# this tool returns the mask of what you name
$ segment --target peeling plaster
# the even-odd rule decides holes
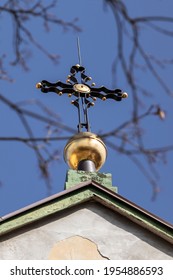
[[[64,259],[71,260],[94,260],[109,259],[109,258],[104,256],[98,249],[98,245],[89,239],[81,236],[76,235],[65,239],[60,241],[52,247],[48,257],[49,260],[66,260]]]

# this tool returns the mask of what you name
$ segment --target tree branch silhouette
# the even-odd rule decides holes
[[[142,27],[147,27],[152,32],[157,32],[162,36],[166,36],[172,39],[173,33],[168,26],[160,27],[160,23],[169,23],[172,27],[173,21],[173,17],[159,16],[151,16],[131,17],[126,6],[126,1],[120,0],[103,0],[112,10],[115,20],[115,29],[117,37],[117,47],[115,51],[115,59],[112,68],[114,81],[116,81],[119,66],[130,89],[133,102],[133,108],[130,118],[108,132],[98,134],[114,152],[122,154],[128,157],[139,169],[144,175],[150,183],[153,189],[152,199],[155,199],[159,190],[158,183],[158,175],[154,163],[158,161],[164,162],[167,154],[173,151],[173,145],[167,145],[160,147],[147,147],[143,140],[142,128],[141,121],[147,118],[158,117],[161,121],[165,119],[166,115],[165,111],[160,105],[152,104],[142,114],[140,108],[144,102],[143,97],[147,98],[153,94],[148,88],[138,82],[136,73],[140,70],[147,69],[150,74],[160,86],[164,92],[169,97],[173,97],[173,92],[159,73],[158,67],[163,68],[170,64],[173,64],[173,58],[170,59],[157,57],[148,53],[141,41]],[[50,148],[53,141],[65,141],[76,132],[76,130],[62,123],[57,115],[38,101],[33,102],[42,109],[43,115],[30,110],[25,109],[24,106],[30,104],[30,101],[14,103],[3,94],[0,94],[0,102],[7,105],[18,116],[21,123],[26,132],[27,137],[19,136],[1,136],[0,141],[15,141],[23,143],[33,150],[37,159],[39,167],[48,187],[50,187],[49,163],[60,158],[57,150],[52,151]],[[39,42],[39,38],[35,38],[27,23],[32,20],[41,20],[46,32],[49,32],[53,26],[61,26],[63,30],[71,30],[79,33],[81,29],[77,24],[77,18],[71,22],[67,22],[57,16],[57,1],[51,1],[47,4],[41,1],[18,1],[12,0],[0,5],[0,15],[5,14],[9,16],[13,25],[13,52],[14,58],[11,64],[16,67],[20,65],[26,70],[28,70],[28,45],[32,45],[38,49],[54,63],[59,61],[59,54],[53,54],[48,50]],[[30,123],[29,119],[33,119],[47,126],[47,134],[44,138],[35,134]],[[11,81],[11,77],[4,67],[4,55],[1,55],[0,62],[0,79],[3,80]],[[69,132],[68,136],[58,136],[57,130]],[[125,53],[124,46],[127,41],[130,42],[129,49],[129,54]],[[139,60],[143,65],[138,64]],[[32,47],[29,47],[30,52]]]

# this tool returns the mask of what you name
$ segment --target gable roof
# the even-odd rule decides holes
[[[173,244],[173,226],[147,211],[124,198],[110,189],[92,180],[90,180],[79,184],[66,190],[39,201],[30,205],[19,210],[4,216],[0,218],[0,237],[6,234],[14,231],[25,226],[64,210],[74,206],[79,205],[87,201],[96,201],[105,206],[122,215],[126,217],[135,223]]]

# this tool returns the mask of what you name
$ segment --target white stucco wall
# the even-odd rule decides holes
[[[60,241],[73,236],[80,236],[93,242],[97,245],[98,251],[101,255],[107,258],[112,259],[173,259],[173,250],[172,245],[144,229],[118,214],[96,203],[86,203],[81,208],[77,207],[67,211],[63,214],[58,214],[48,220],[41,222],[15,233],[15,235],[7,236],[0,240],[0,259],[43,259],[41,260],[47,259],[55,245]]]

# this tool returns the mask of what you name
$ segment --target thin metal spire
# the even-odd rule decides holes
[[[81,54],[80,45],[80,41],[78,36],[77,38],[77,42],[78,56],[79,64],[81,67],[82,63]]]

